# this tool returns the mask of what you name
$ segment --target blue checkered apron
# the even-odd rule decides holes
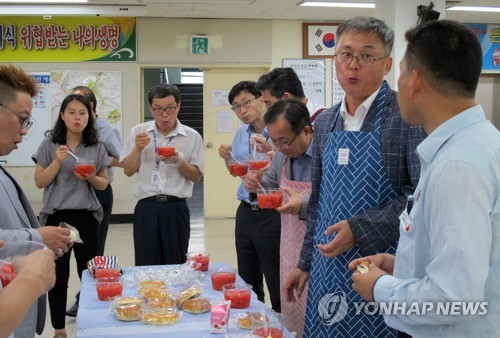
[[[363,301],[352,288],[351,273],[348,269],[348,262],[363,256],[357,243],[352,249],[333,259],[329,259],[321,255],[315,245],[329,243],[334,238],[323,235],[327,227],[360,213],[376,205],[385,205],[397,195],[388,178],[381,155],[380,142],[380,130],[384,103],[387,90],[385,81],[375,101],[376,107],[376,120],[371,132],[331,131],[323,156],[323,171],[318,206],[317,220],[314,237],[314,244],[305,323],[305,337],[311,338],[356,337],[395,337],[394,331],[386,326],[382,316],[365,314],[363,310],[358,316],[353,303]],[[349,148],[349,164],[338,164],[339,149]],[[394,253],[398,243],[394,243],[387,251]],[[337,110],[336,120],[339,114]]]

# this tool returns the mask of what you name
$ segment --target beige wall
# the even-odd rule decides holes
[[[260,64],[271,67],[274,58],[280,61],[275,66],[281,65],[281,59],[287,57],[301,58],[301,23],[297,21],[274,22],[270,20],[197,20],[145,18],[138,18],[138,63],[19,63],[25,70],[39,72],[55,70],[110,70],[123,72],[123,137],[127,140],[130,129],[141,121],[143,115],[141,103],[141,68],[164,66],[198,66],[222,64],[240,65],[251,65]],[[127,214],[132,213],[137,200],[132,195],[135,179],[126,177],[118,168],[113,185],[115,200],[113,214]],[[10,167],[9,170],[18,181],[30,200],[36,212],[40,210],[42,202],[42,190],[37,189],[34,184],[34,167]],[[188,52],[189,34],[206,34],[213,38],[210,55],[190,55]],[[273,47],[274,29],[285,32],[282,39],[282,48]],[[298,43],[286,43],[297,38]],[[236,195],[232,188],[228,193]],[[220,191],[225,191],[223,186]]]
[[[146,18],[138,18],[138,63],[23,63],[19,64],[27,70],[40,72],[54,70],[110,70],[123,72],[123,131],[124,139],[128,138],[129,129],[141,121],[141,68],[164,66],[198,66],[222,64],[237,65],[264,65],[272,68],[280,66],[283,58],[302,58],[302,23],[297,20],[221,20],[210,19],[201,20]],[[113,186],[115,193],[115,202],[113,210],[114,214],[128,214],[133,212],[136,201],[132,194],[135,179],[127,177],[118,169]],[[8,170],[16,177],[37,212],[41,208],[42,191],[35,187],[33,177],[34,167],[13,167]],[[481,78],[481,101],[498,113],[492,117],[498,128],[500,118],[500,78],[496,77]],[[188,50],[189,34],[206,34],[212,37],[211,55],[189,55]],[[332,105],[331,98],[331,61],[327,60],[326,79],[327,106]],[[234,190],[220,186],[221,190],[234,195]],[[400,62],[395,59],[395,66]]]

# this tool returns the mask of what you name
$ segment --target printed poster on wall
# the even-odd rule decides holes
[[[35,166],[30,156],[35,153],[43,139],[46,131],[52,128],[58,116],[61,104],[65,97],[72,92],[73,88],[80,85],[88,86],[96,95],[97,102],[96,111],[99,117],[116,126],[122,135],[122,72],[118,71],[54,71],[45,73],[31,73],[40,84],[41,90],[33,100],[32,119],[34,123],[15,151],[1,159],[7,161],[6,166]]]
[[[480,42],[482,49],[483,58],[483,62],[482,69],[484,73],[495,73],[500,72],[500,24],[489,24],[471,23],[466,24],[477,36]]]
[[[110,62],[137,61],[136,34],[136,17],[61,17],[55,16],[50,19],[45,19],[41,16],[0,16],[0,62],[83,62],[87,61]]]
[[[51,104],[50,109],[52,126],[54,124],[59,113],[61,103],[67,95],[71,94],[73,88],[81,85],[89,87],[94,93],[97,99],[96,114],[101,118],[116,126],[122,134],[122,71],[52,71],[51,74],[52,81],[50,86]]]
[[[325,60],[315,59],[316,60],[300,59],[283,59],[283,67],[290,67],[294,69],[302,83],[302,84],[306,98],[320,105],[325,106],[325,64]]]

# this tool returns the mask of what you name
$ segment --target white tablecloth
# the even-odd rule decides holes
[[[210,312],[196,315],[184,312],[178,322],[170,326],[156,326],[146,325],[138,321],[130,322],[120,321],[110,314],[111,301],[98,301],[94,279],[86,269],[82,276],[82,282],[78,315],[76,320],[77,328],[77,337],[157,337],[161,336],[166,337],[198,338],[203,337],[209,338],[225,337],[224,334],[215,335],[210,333]],[[252,297],[250,307],[243,310],[231,309],[230,316],[230,323],[227,337],[251,337],[251,331],[238,328],[234,321],[234,314],[238,312],[253,311],[260,311],[262,303],[257,300],[256,295],[252,291]],[[207,298],[211,301],[224,301],[223,292],[212,290],[210,276],[211,271],[228,266],[226,263],[211,263],[208,271],[204,273],[202,296]],[[124,286],[123,296],[129,296],[136,295],[137,289]],[[241,277],[237,276],[237,282],[243,282]],[[153,267],[149,266],[143,268],[162,268],[162,266]],[[124,275],[131,269],[124,268]],[[175,287],[178,289],[183,287]]]

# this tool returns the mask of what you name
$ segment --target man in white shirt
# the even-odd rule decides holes
[[[181,106],[179,89],[174,85],[159,85],[149,89],[148,100],[154,121],[146,122],[133,127],[129,136],[129,141],[124,144],[120,160],[123,164],[125,174],[129,176],[138,175],[134,195],[139,199],[134,212],[133,230],[135,254],[135,265],[183,264],[186,260],[190,233],[190,215],[186,200],[191,197],[194,184],[200,180],[203,174],[203,145],[201,136],[194,129],[182,124],[177,117]],[[157,151],[162,144],[176,147],[175,155],[167,157],[162,155]]]

